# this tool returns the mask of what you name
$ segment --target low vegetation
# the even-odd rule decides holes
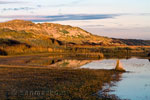
[[[104,96],[104,94],[98,93],[106,83],[112,85],[112,81],[119,81],[120,79],[120,75],[118,75],[122,73],[112,71],[104,70],[98,70],[78,69],[68,69],[70,68],[64,69],[58,69],[54,68],[48,69],[44,69],[20,68],[13,68],[1,67],[0,70],[0,95],[1,99],[6,99],[13,100],[11,99],[20,100],[25,100],[29,99],[36,100],[116,100],[118,99],[114,96]]]
[[[117,39],[113,38],[115,42],[116,40],[117,42],[117,40],[122,42],[123,43],[127,45],[134,46],[150,46],[150,40],[145,40],[131,39]]]
[[[69,34],[69,32],[65,30],[61,30],[59,31],[65,34]]]

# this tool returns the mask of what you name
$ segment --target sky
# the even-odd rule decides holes
[[[102,36],[113,37],[117,38],[136,39],[141,39],[150,40],[150,0],[0,0],[0,22],[3,22],[14,19],[20,19],[34,21],[32,22],[38,23],[49,22],[75,26],[80,27],[94,34]]]

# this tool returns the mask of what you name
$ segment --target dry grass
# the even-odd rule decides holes
[[[116,98],[98,98],[97,92],[102,89],[102,86],[106,83],[110,84],[111,81],[119,81],[120,77],[118,72],[111,71],[105,70],[99,70],[79,69],[51,69],[45,69],[25,68],[11,68],[1,67],[0,70],[0,96],[1,100],[7,99],[8,100],[13,100],[11,99],[20,100],[25,100],[29,99],[36,100],[116,100]],[[114,75],[117,77],[112,77]]]

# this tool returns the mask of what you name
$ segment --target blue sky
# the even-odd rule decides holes
[[[80,27],[86,29],[86,30],[95,34],[100,35],[111,37],[124,38],[131,38],[146,39],[150,39],[150,0],[0,0],[0,21],[3,22],[9,20],[15,19],[19,19],[30,20],[36,22],[50,22],[63,24],[67,24]]]

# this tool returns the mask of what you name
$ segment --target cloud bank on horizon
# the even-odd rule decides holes
[[[63,24],[67,24],[81,27],[95,34],[100,35],[112,37],[125,38],[150,39],[150,22],[150,9],[150,0],[20,0],[0,0],[0,22],[2,22],[14,19],[18,19],[29,20],[35,22],[53,22]]]

